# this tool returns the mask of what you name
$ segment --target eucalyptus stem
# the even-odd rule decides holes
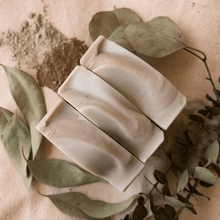
[[[216,88],[210,72],[209,68],[207,64],[207,58],[205,54],[206,53],[204,53],[201,51],[197,49],[187,46],[185,46],[187,47],[183,49],[185,50],[198,58],[202,61],[203,61],[204,65],[205,65],[206,69],[207,72],[209,77],[207,79],[210,81],[213,88],[214,92],[216,96],[216,98],[218,105],[220,104],[219,95]],[[192,51],[195,51],[203,55],[203,57],[202,57]]]

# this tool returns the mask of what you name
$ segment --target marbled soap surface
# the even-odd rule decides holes
[[[53,0],[23,0],[19,1],[9,0],[7,1],[1,0],[0,12],[1,16],[0,21],[0,31],[17,30],[22,22],[27,19],[29,12],[42,13],[43,5],[47,5],[48,19],[61,31],[68,37],[77,37],[87,42],[87,44],[91,45],[88,32],[88,25],[93,15],[99,11],[113,10],[115,8],[125,7],[130,8],[136,12],[143,21],[148,21],[158,16],[168,16],[177,24],[183,33],[187,44],[205,52],[208,58],[208,63],[214,79],[217,82],[220,70],[219,53],[220,49],[219,36],[219,28],[220,14],[219,12],[220,2],[215,0],[187,0],[172,1],[158,0],[152,1],[148,0],[130,1],[123,0],[119,1],[113,0],[109,1],[103,0],[98,1],[66,0],[55,1]],[[36,220],[40,219],[47,220],[61,220],[78,220],[63,214],[52,204],[48,198],[40,196],[35,189],[36,188],[45,194],[65,192],[68,190],[60,190],[35,182],[32,190],[27,191],[18,173],[11,163],[7,156],[3,146],[0,142],[0,219],[6,220],[10,219],[21,220]],[[201,61],[182,50],[163,58],[157,59],[145,58],[150,64],[167,78],[188,100],[203,99],[206,93],[213,95],[212,88],[207,80],[204,80],[207,75],[204,67]],[[124,200],[130,196],[141,191],[148,192],[150,188],[144,177],[145,174],[151,175],[155,167],[161,170],[164,164],[158,162],[158,159],[151,158],[147,163],[147,165],[135,182],[130,186],[129,190],[123,193],[120,192],[112,186],[99,183],[81,187],[72,188],[71,191],[79,191],[94,199],[100,199],[111,202],[118,202]],[[211,201],[199,197],[197,202],[193,197],[192,200],[199,215],[194,215],[187,209],[183,211],[180,220],[215,220],[219,219],[220,213],[219,207],[220,201],[219,193],[220,189],[220,181],[218,180],[214,187],[206,189],[201,187],[197,189],[211,198]],[[2,67],[0,69],[0,106],[4,107],[21,115],[10,93],[6,76]],[[38,156],[43,159],[50,158],[58,158],[67,160],[69,159],[55,147],[45,140],[44,140]],[[47,88],[43,88],[48,111],[59,98],[57,94]],[[1,63],[11,66],[15,65],[12,59],[12,55],[7,48],[0,48],[0,57]],[[21,68],[35,77],[36,73],[25,66]],[[117,215],[114,219],[119,219],[123,217],[125,213]]]

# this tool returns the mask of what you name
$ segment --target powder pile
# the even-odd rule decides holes
[[[88,48],[83,41],[80,41],[75,38],[68,39],[40,14],[29,13],[29,19],[23,22],[22,23],[18,31],[11,31],[10,29],[6,32],[1,33],[0,38],[0,46],[7,46],[12,51],[13,55],[13,60],[17,62],[16,68],[20,69],[21,63],[26,65],[29,68],[37,70],[37,78],[41,86],[46,86],[52,89],[56,92],[59,87],[78,63],[80,58],[81,58]]]

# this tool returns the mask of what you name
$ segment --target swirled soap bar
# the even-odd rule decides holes
[[[82,66],[77,66],[68,77],[59,89],[58,94],[92,122],[107,134],[114,139],[143,162],[145,163],[146,161],[164,140],[164,133],[155,125],[141,112],[129,101],[121,94],[98,76]]]
[[[156,123],[161,128],[166,130],[186,104],[186,98],[162,75],[156,70],[138,57],[120,46],[111,41],[107,40],[101,35],[92,45],[80,60],[81,65],[92,71],[112,86],[148,117]]]
[[[102,177],[121,191],[125,190],[140,172],[144,168],[144,164],[135,157],[110,137],[98,128],[67,103],[61,99],[45,116],[37,126],[36,129],[41,133],[57,147],[77,164],[86,170],[98,176]]]

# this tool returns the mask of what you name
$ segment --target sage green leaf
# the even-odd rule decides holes
[[[123,36],[123,33],[125,29],[128,26],[126,25],[122,25],[120,26],[116,29],[115,30],[110,36],[108,39],[109,40],[110,40],[121,46],[126,49],[132,52],[133,52],[133,50],[129,43],[128,42]]]
[[[195,175],[194,177],[200,180],[210,184],[214,184],[216,182],[216,178],[215,177],[207,168],[201,167],[195,167]]]
[[[117,9],[113,11],[112,11],[116,16],[120,24],[126,24],[126,25],[130,24],[134,22],[141,22],[140,18],[138,16],[135,12],[130,9],[126,8],[119,8],[121,9]]]
[[[105,180],[100,177],[94,175],[86,172],[84,172],[78,168],[74,165],[65,161],[57,159],[52,159],[50,160],[28,160],[27,162],[29,167],[31,171],[35,177],[37,179],[43,183],[49,185],[61,188],[68,187],[83,185],[95,182],[106,182]]]
[[[13,115],[13,113],[8,110],[4,108],[0,107],[0,139],[2,142],[3,144],[3,135],[6,124],[7,126],[8,121]]]
[[[133,196],[132,196],[127,200],[123,202],[119,203],[109,203],[102,201],[98,200],[94,200],[89,202],[79,204],[79,208],[86,214],[94,218],[100,218],[102,219],[111,216],[124,210],[130,206],[133,202],[133,201],[139,197],[139,195],[135,195]]]
[[[87,196],[81,193],[75,192],[70,192],[68,193],[57,194],[51,195],[47,195],[47,196],[54,204],[60,211],[70,216],[84,219],[88,220],[92,220],[95,218],[92,218],[87,215],[81,211],[77,204],[79,204],[91,201]]]
[[[178,200],[174,198],[169,196],[165,196],[165,203],[173,207],[185,207],[185,204]]]
[[[177,26],[170,18],[166,17],[160,16],[148,22],[143,23],[139,22],[133,23],[128,25],[124,32],[124,36],[129,42],[133,50],[141,54],[150,56],[155,57],[163,57],[168,55],[176,51],[185,47],[183,35]]]
[[[116,16],[113,12],[107,11],[103,12],[99,12],[95,14],[89,24],[89,30],[91,39],[94,41],[98,38],[98,36],[102,35],[106,38],[110,38],[109,37],[116,28],[120,26],[120,24]]]
[[[188,182],[189,176],[188,170],[186,169],[182,174],[180,178],[179,179],[177,186],[177,187],[179,190],[183,191],[185,187]]]
[[[3,144],[4,142],[6,152],[12,163],[21,175],[23,180],[28,189],[29,187],[30,189],[32,177],[28,175],[27,170],[27,164],[22,154],[22,146],[23,148],[25,157],[29,158],[31,150],[31,138],[30,133],[28,129],[18,117],[14,114],[8,122],[5,128],[4,133]]]
[[[211,162],[212,163],[216,164],[217,162],[218,157],[219,153],[219,145],[218,140],[215,140],[206,150],[205,155],[205,159]]]
[[[36,155],[42,140],[42,136],[35,128],[40,121],[46,113],[46,107],[44,97],[42,92],[36,81],[30,75],[23,71],[10,67],[0,64],[0,65],[4,67],[6,73],[8,78],[10,90],[13,97],[15,101],[22,113],[28,123],[31,136],[32,155],[32,159],[34,159]]]

